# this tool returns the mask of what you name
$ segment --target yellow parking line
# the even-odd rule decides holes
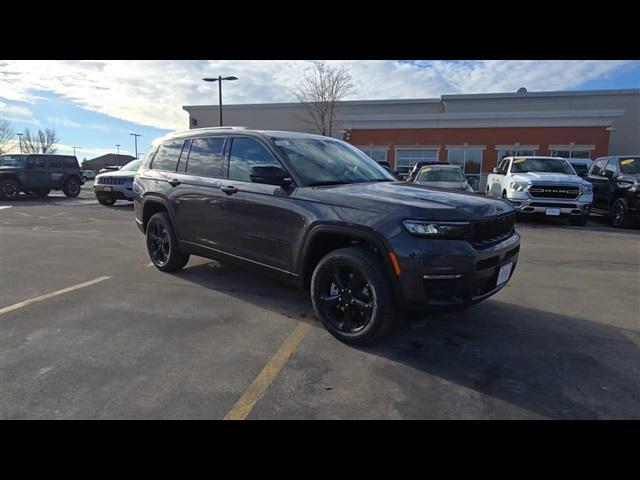
[[[252,383],[244,392],[242,396],[224,418],[224,420],[244,420],[248,416],[255,405],[264,394],[271,383],[275,378],[311,327],[309,323],[300,323],[291,334],[283,343],[278,350],[272,357]]]
[[[36,302],[48,299],[55,296],[63,294],[86,287],[90,286],[110,278],[109,276],[104,276],[92,280],[69,287],[53,292],[40,296],[29,299],[23,301],[6,307],[0,308],[0,314],[4,314],[15,310]]]

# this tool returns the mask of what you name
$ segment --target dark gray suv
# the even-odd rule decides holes
[[[44,154],[8,154],[0,156],[0,199],[16,199],[21,191],[39,196],[47,196],[51,190],[62,190],[67,197],[75,197],[79,195],[83,182],[81,169],[75,156]]]
[[[383,167],[347,142],[315,135],[275,131],[256,131],[231,127],[198,129],[170,134],[154,143],[135,178],[133,188],[137,226],[145,235],[150,259],[161,271],[174,271],[183,268],[192,254],[255,268],[310,289],[314,310],[327,329],[344,343],[360,344],[372,341],[388,332],[394,321],[396,308],[465,307],[486,299],[504,287],[514,271],[518,257],[520,238],[514,229],[514,210],[506,201],[396,181]]]

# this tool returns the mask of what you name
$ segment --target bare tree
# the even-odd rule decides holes
[[[40,130],[36,133],[31,133],[30,129],[24,129],[22,137],[22,147],[24,152],[27,153],[54,154],[58,149],[54,146],[59,140],[54,129],[47,128],[45,131]]]
[[[298,100],[304,105],[308,118],[301,118],[304,122],[314,126],[318,133],[325,136],[331,136],[335,122],[336,104],[352,89],[351,76],[344,67],[338,68],[333,68],[320,61],[315,61],[313,71],[305,73],[303,80],[295,93]]]
[[[0,154],[4,154],[6,150],[8,150],[7,146],[13,137],[14,136],[14,132],[9,122],[5,119],[0,119]]]

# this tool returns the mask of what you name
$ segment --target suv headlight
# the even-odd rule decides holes
[[[527,182],[511,182],[509,186],[511,190],[519,192],[524,192],[525,190],[529,185]]]
[[[593,193],[593,186],[590,184],[586,184],[582,185],[582,190],[583,194],[589,194]]]
[[[409,233],[417,236],[433,238],[456,238],[461,239],[466,237],[469,225],[469,222],[433,222],[414,220],[403,220],[403,224]]]

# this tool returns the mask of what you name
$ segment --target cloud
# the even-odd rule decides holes
[[[27,108],[15,105],[8,104],[0,101],[0,118],[12,121],[19,121],[23,122],[39,124],[38,120],[34,116],[32,112]]]
[[[223,83],[223,99],[225,103],[255,103],[295,101],[294,90],[311,63],[306,61],[4,61],[0,66],[3,98],[35,103],[43,92],[53,92],[86,109],[138,124],[167,129],[186,128],[187,114],[182,109],[182,105],[217,104],[218,92],[216,84],[202,82],[202,77],[220,74],[237,76],[239,81]],[[333,61],[328,63],[347,67],[352,75],[354,88],[348,99],[424,98],[456,93],[514,92],[523,86],[532,91],[573,89],[588,81],[610,75],[625,65],[632,64],[640,70],[640,62],[618,61],[491,61]]]

